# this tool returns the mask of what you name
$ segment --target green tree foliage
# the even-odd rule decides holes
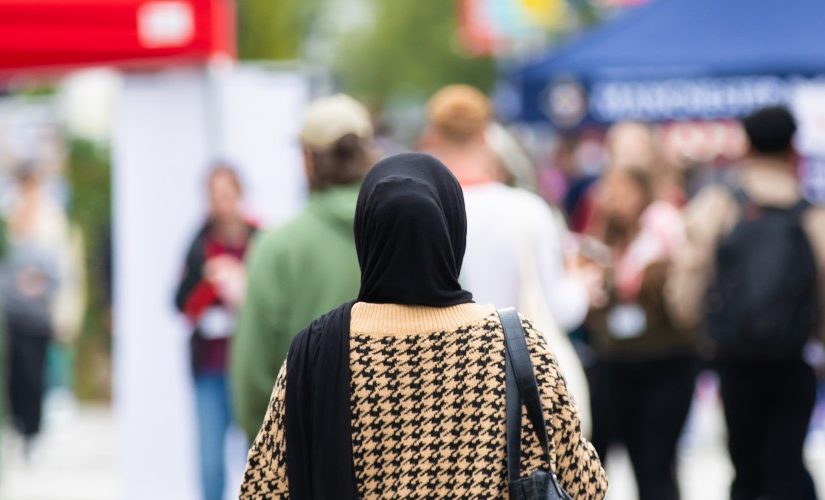
[[[440,0],[371,0],[375,14],[375,20],[371,25],[348,36],[343,42],[336,70],[341,76],[345,89],[379,107],[394,101],[422,101],[443,85],[459,82],[472,84],[484,90],[490,90],[495,77],[495,64],[491,58],[471,57],[463,53],[457,41],[457,2]]]
[[[318,8],[319,0],[237,0],[238,51],[240,59],[251,60],[276,60],[295,59],[299,57],[309,25]]]
[[[391,102],[421,101],[445,84],[459,82],[472,84],[489,91],[495,77],[495,64],[491,58],[468,56],[457,42],[457,8],[455,0],[364,0],[374,15],[373,22],[356,30],[332,35],[336,40],[326,40],[325,46],[339,47],[335,54],[322,54],[324,61],[305,61],[312,65],[334,60],[333,72],[339,77],[344,90],[364,99],[379,108]],[[312,37],[327,36],[315,29],[333,0],[237,0],[239,54],[242,60],[260,60],[306,59],[305,48]]]
[[[104,286],[109,271],[105,266],[108,261],[105,255],[110,236],[109,228],[111,209],[111,180],[110,155],[106,149],[84,140],[72,140],[69,145],[69,153],[67,175],[72,191],[69,213],[71,221],[79,227],[84,237],[88,291],[88,304],[81,332],[74,347],[75,355],[74,385],[78,397],[85,399],[107,399],[110,395],[111,365],[110,361],[111,341],[111,329],[110,310]]]

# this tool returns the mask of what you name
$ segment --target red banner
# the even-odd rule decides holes
[[[205,60],[216,54],[234,55],[234,23],[231,0],[0,0],[0,72],[8,73],[23,70],[58,70],[95,65],[108,65],[163,64]]]

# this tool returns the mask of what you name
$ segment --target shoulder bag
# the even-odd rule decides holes
[[[522,478],[520,472],[522,404],[526,407],[528,417],[541,445],[548,469],[552,468],[547,430],[541,406],[540,395],[520,319],[515,309],[510,308],[498,311],[503,326],[505,341],[506,400],[506,454],[509,494],[510,500],[572,500],[560,485],[552,470],[535,470],[529,477]]]

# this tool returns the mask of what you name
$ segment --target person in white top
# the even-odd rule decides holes
[[[566,229],[547,204],[534,193],[505,185],[499,162],[485,133],[492,120],[492,107],[487,97],[475,88],[464,85],[450,85],[437,92],[427,104],[427,128],[422,136],[421,149],[437,157],[450,168],[463,188],[468,222],[467,245],[461,276],[462,285],[472,292],[477,302],[494,304],[498,307],[514,306],[545,329],[567,331],[574,329],[584,321],[591,301],[591,291],[599,290],[597,273],[573,273],[566,271],[563,251]],[[579,361],[570,348],[569,361],[559,360],[580,410],[587,414],[588,399],[587,388]],[[562,343],[570,346],[566,336],[560,335],[555,338],[555,345]],[[581,379],[578,384],[570,379]]]
[[[547,299],[550,311],[559,328],[570,331],[580,325],[586,316],[589,304],[589,285],[579,274],[571,275],[565,272],[563,249],[566,230],[548,205],[534,193],[504,185],[495,152],[489,146],[484,133],[491,121],[492,110],[488,98],[475,88],[464,85],[449,85],[434,95],[427,105],[428,126],[422,139],[421,148],[437,157],[451,169],[463,188],[468,220],[467,251],[462,271],[462,282],[473,294],[477,302],[494,304],[499,307],[520,306],[525,256],[533,260],[533,269]]]

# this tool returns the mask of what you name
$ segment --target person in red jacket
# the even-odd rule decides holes
[[[230,166],[220,165],[213,168],[208,177],[209,213],[207,219],[196,235],[187,254],[184,272],[176,293],[176,305],[193,327],[191,342],[192,365],[196,395],[200,465],[203,496],[208,500],[223,499],[224,481],[224,444],[231,421],[230,397],[226,371],[230,340],[235,328],[235,316],[245,285],[244,258],[247,247],[257,227],[245,217],[242,207],[243,189],[236,173]]]

